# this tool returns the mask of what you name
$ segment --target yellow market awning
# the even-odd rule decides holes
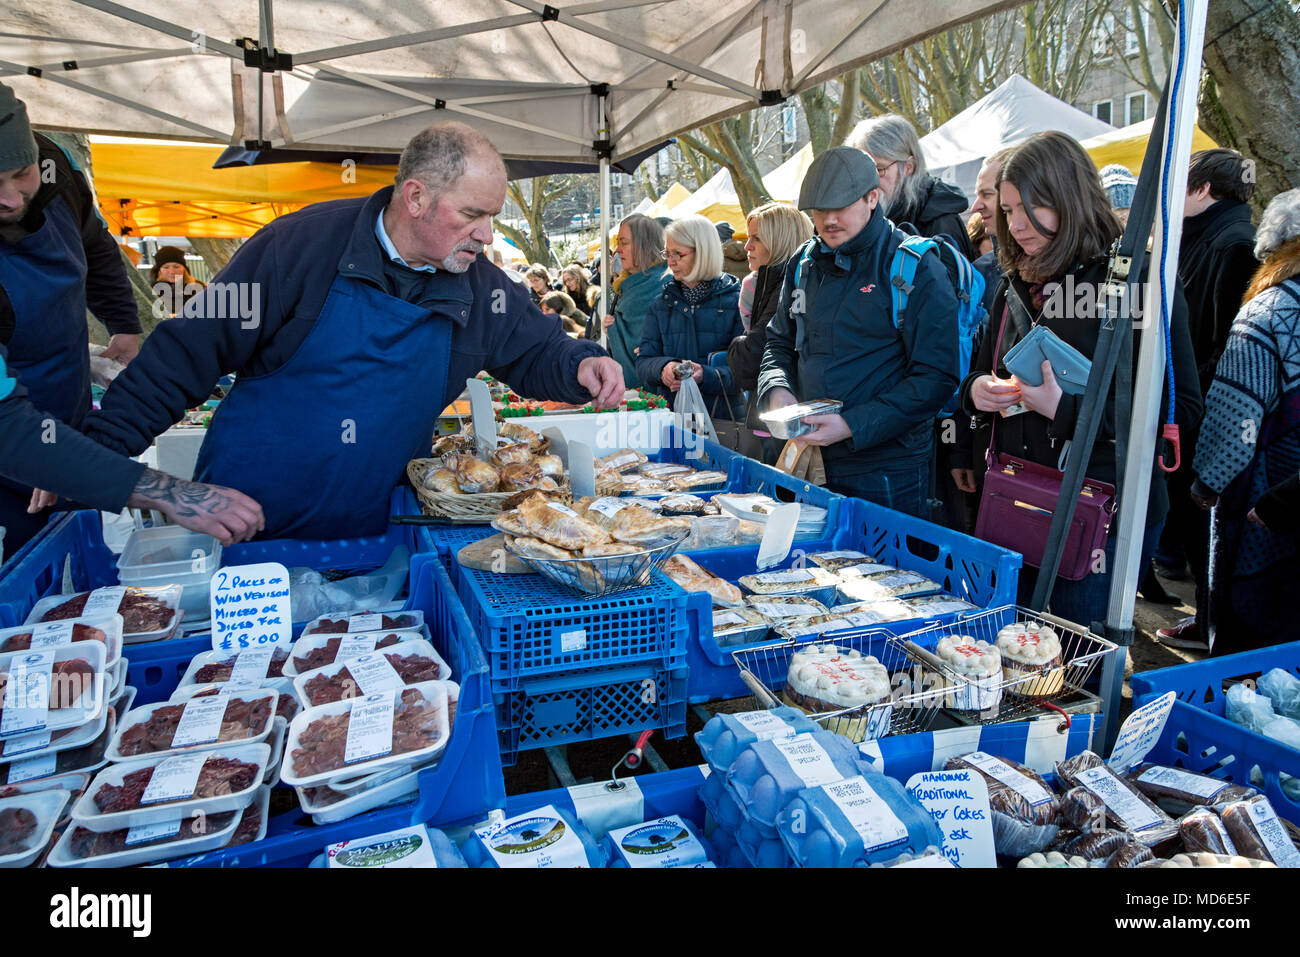
[[[1110,164],[1119,164],[1125,166],[1136,176],[1140,169],[1154,122],[1154,118],[1084,140],[1081,143],[1099,169]],[[1192,151],[1211,149],[1218,146],[1198,125],[1193,130]]]

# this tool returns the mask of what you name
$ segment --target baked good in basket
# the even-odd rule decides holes
[[[997,638],[997,647],[1002,657],[1004,680],[1010,684],[1006,690],[1010,693],[1029,698],[1042,698],[1060,694],[1064,681],[1061,642],[1054,630],[1044,624],[1032,621],[1012,624],[1000,629]]]

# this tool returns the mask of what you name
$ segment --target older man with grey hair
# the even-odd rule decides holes
[[[102,409],[87,420],[86,433],[109,448],[135,455],[207,394],[220,375],[236,372],[239,378],[212,422],[198,459],[195,477],[246,491],[263,504],[266,536],[321,539],[382,534],[387,529],[388,499],[410,459],[427,453],[438,418],[472,376],[485,369],[526,396],[575,403],[617,404],[625,389],[621,369],[597,344],[568,338],[556,317],[544,316],[521,288],[480,253],[492,243],[492,221],[504,204],[507,180],[503,159],[483,135],[464,125],[445,122],[414,136],[401,157],[396,184],[365,198],[320,203],[278,219],[258,232],[178,318],[158,326],[139,356],[106,394]]]
[[[844,143],[867,153],[875,160],[882,196],[882,205],[888,218],[905,231],[927,237],[945,234],[970,261],[976,258],[961,216],[969,205],[962,190],[929,176],[916,131],[908,120],[894,113],[860,121]]]

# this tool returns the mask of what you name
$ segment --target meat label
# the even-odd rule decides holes
[[[259,687],[266,678],[272,661],[273,647],[260,647],[243,650],[236,657],[227,684],[231,686]]]
[[[340,638],[335,658],[335,662],[345,661],[374,652],[378,638],[373,634],[363,635],[345,635]]]
[[[361,632],[361,633],[381,630],[383,626],[383,615],[376,613],[349,615],[348,622],[348,632]]]
[[[185,705],[173,736],[171,747],[178,748],[211,743],[218,739],[229,698],[224,694],[217,695],[190,699]]]
[[[210,754],[198,753],[170,757],[165,759],[156,766],[140,800],[141,806],[153,804],[187,799],[194,794],[202,768]]]
[[[388,690],[356,700],[352,707],[348,728],[344,759],[346,765],[386,756],[392,752],[392,734],[395,710],[395,696]]]
[[[6,737],[44,730],[48,720],[50,688],[56,654],[52,648],[18,655],[11,658],[3,699],[4,709],[0,721],[0,736]]]
[[[389,691],[403,686],[403,680],[383,653],[372,653],[347,660],[347,669],[355,681],[363,697]]]
[[[1139,782],[1180,790],[1198,797],[1207,802],[1211,801],[1214,797],[1229,786],[1229,782],[1190,773],[1173,768],[1153,766],[1137,777]]]
[[[47,731],[43,733],[22,736],[7,740],[4,744],[2,755],[6,760],[33,752],[42,750],[49,746],[52,740],[52,733]]]
[[[130,847],[176,837],[180,832],[183,821],[181,817],[172,820],[129,828],[125,840],[125,846]]]
[[[12,762],[9,766],[9,771],[7,783],[13,785],[50,776],[57,771],[58,754],[52,753],[24,760]]]
[[[74,622],[67,620],[37,624],[32,627],[32,634],[30,644],[31,650],[61,646],[73,643]]]
[[[1161,823],[1161,815],[1143,802],[1124,786],[1109,767],[1104,766],[1089,769],[1078,774],[1079,782],[1103,800],[1110,812],[1129,830],[1138,831]]]
[[[82,612],[82,617],[87,618],[104,616],[118,613],[120,605],[126,594],[126,588],[122,586],[112,586],[95,590],[87,599]]]

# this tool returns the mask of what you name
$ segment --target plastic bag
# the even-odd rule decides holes
[[[1274,668],[1262,676],[1257,683],[1258,692],[1270,699],[1274,710],[1277,714],[1300,720],[1300,679],[1280,668]]]
[[[1266,724],[1261,730],[1264,735],[1291,747],[1300,750],[1300,723],[1288,717],[1277,716]]]
[[[387,605],[400,593],[406,580],[409,564],[409,550],[404,546],[398,546],[382,568],[372,573],[330,581],[315,570],[304,568],[290,569],[290,580],[293,621],[310,621],[322,615],[357,612]]]
[[[1242,684],[1236,684],[1229,688],[1226,695],[1225,714],[1229,720],[1252,731],[1262,733],[1265,726],[1276,718],[1270,700]]]

